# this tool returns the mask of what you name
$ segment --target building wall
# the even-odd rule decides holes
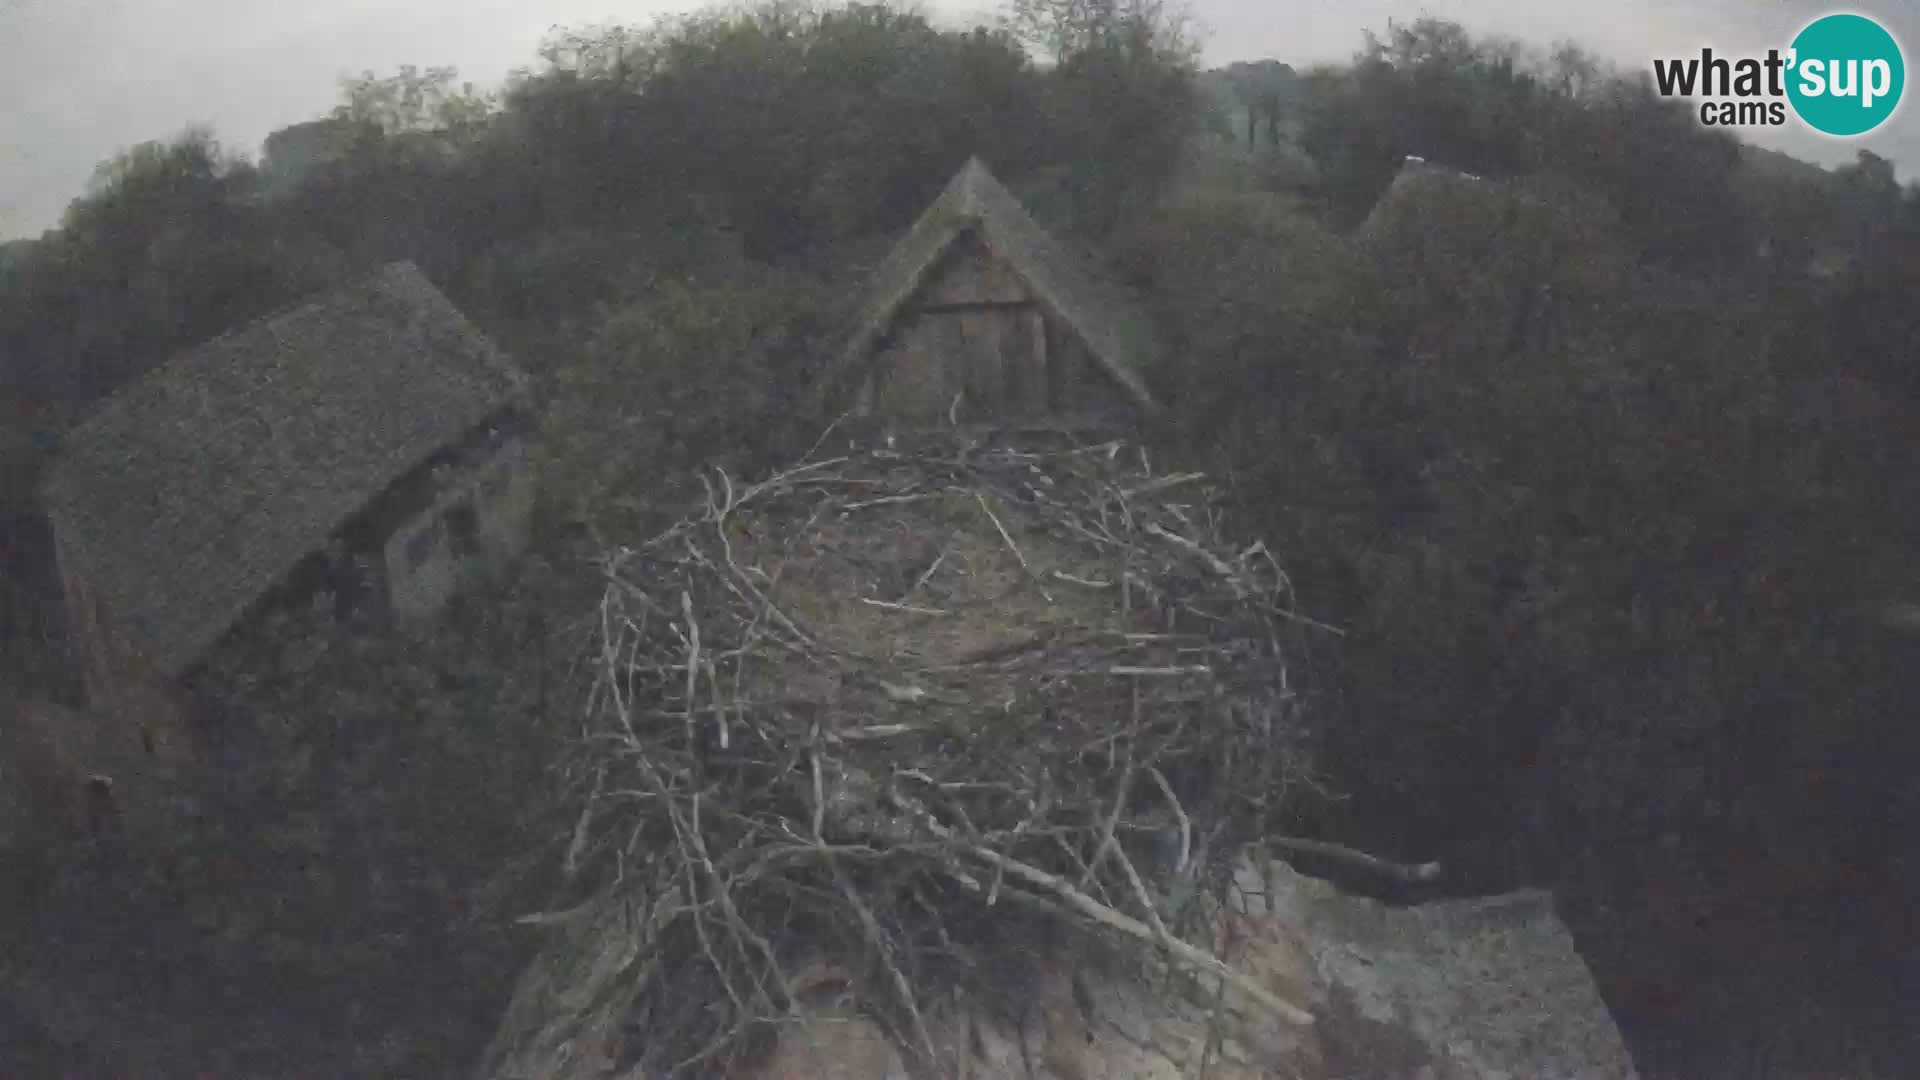
[[[126,678],[130,650],[120,643],[105,609],[105,602],[91,583],[67,569],[73,563],[56,533],[56,557],[59,563],[60,584],[67,615],[67,646],[71,667],[78,674],[84,703],[91,705],[109,701],[117,695],[119,686]]]
[[[871,373],[860,389],[856,408],[860,413],[911,425],[944,423],[957,393],[963,397],[954,419],[963,422],[998,422],[1060,417],[1125,419],[1137,414],[1132,400],[1092,358],[1085,344],[1067,327],[1037,304],[1027,308],[909,313],[876,357]]]
[[[981,303],[1030,303],[1034,298],[1016,271],[970,233],[957,240],[910,304],[916,306],[932,306]]]
[[[455,586],[455,569],[441,517],[430,510],[389,537],[383,553],[391,613],[400,619],[423,619],[436,614],[452,594]]]
[[[78,671],[84,691],[82,709],[102,722],[115,724],[132,738],[184,746],[192,743],[193,708],[179,688],[133,647],[110,614],[106,600],[86,581],[63,569],[62,583],[68,606],[68,639],[74,668]]]
[[[96,822],[88,819],[101,810],[112,810],[116,827],[131,835],[162,841],[196,792],[190,776],[197,754],[196,722],[191,700],[149,664],[115,627],[105,600],[91,583],[66,569],[70,561],[60,562],[61,589],[67,608],[67,644],[85,699],[78,707],[16,697],[0,690],[0,811],[21,814],[0,847],[62,843]],[[101,794],[90,791],[96,777],[105,781]]]
[[[1043,333],[1037,308],[1022,308],[909,314],[880,358],[875,375],[875,411],[889,417],[918,422],[943,421],[959,396],[958,418],[969,419],[1044,411],[1047,391]]]
[[[0,697],[0,805],[16,811],[15,822],[0,821],[0,848],[47,839],[24,834],[27,827],[66,835],[108,822],[93,820],[102,810],[114,814],[113,825],[128,833],[162,837],[193,789],[190,774],[196,755],[191,728],[172,695],[149,686],[149,723],[127,723],[126,717],[94,709],[74,709],[47,702]],[[105,781],[106,802],[88,790],[90,781]]]
[[[534,479],[530,446],[522,439],[513,439],[479,476],[477,489],[481,543],[495,565],[509,561],[527,548],[531,539],[534,498]]]
[[[427,507],[401,523],[386,540],[381,554],[392,613],[403,619],[425,619],[435,615],[470,576],[498,569],[525,548],[530,534],[533,488],[529,448],[523,438],[514,435],[489,452],[476,454],[470,464],[455,468]]]
[[[959,396],[958,420],[1035,416],[1049,411],[1052,403],[1047,351],[1049,336],[1044,312],[1017,273],[976,241],[963,241],[900,315],[894,332],[880,348],[861,402],[874,413],[910,423],[943,422]]]

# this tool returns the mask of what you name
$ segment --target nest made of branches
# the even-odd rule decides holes
[[[1309,769],[1309,730],[1288,673],[1289,642],[1316,625],[1293,613],[1290,582],[1264,544],[1228,545],[1205,476],[1156,472],[1143,448],[1124,443],[1044,448],[952,439],[906,451],[870,450],[807,460],[747,486],[715,472],[697,511],[648,543],[607,553],[592,694],[573,771],[583,806],[566,858],[577,891],[617,894],[633,913],[626,1059],[644,1076],[716,1072],[763,1047],[755,1034],[794,1015],[810,989],[834,980],[885,1025],[911,1061],[934,1068],[926,1003],[955,991],[985,992],[994,968],[981,951],[1012,936],[1037,941],[1085,930],[1180,969],[1238,978],[1187,938],[1193,916],[1228,886],[1230,855],[1266,834]],[[1306,1015],[1239,979],[1252,999],[1302,1024]]]

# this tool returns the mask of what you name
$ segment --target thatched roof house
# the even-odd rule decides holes
[[[1362,227],[1369,227],[1377,224],[1389,209],[1464,185],[1477,187],[1488,183],[1483,177],[1465,172],[1413,155],[1407,155],[1393,179],[1376,202]]]
[[[1403,190],[1409,186],[1433,181],[1462,180],[1477,182],[1485,181],[1483,177],[1415,155],[1406,155],[1389,190]]]
[[[1149,327],[1118,295],[1098,282],[1075,256],[1042,229],[978,158],[969,160],[880,265],[850,337],[821,380],[822,406],[912,424],[965,418],[1001,420],[1022,418],[1153,414],[1159,409],[1143,378],[1153,355]]]
[[[347,289],[274,315],[183,353],[116,394],[72,432],[44,487],[71,621],[68,632],[85,653],[90,686],[110,664],[101,649],[137,657],[143,668],[169,678],[189,667],[265,594],[404,478],[480,434],[484,450],[498,454],[501,423],[518,412],[526,381],[495,347],[410,263],[398,263]]]

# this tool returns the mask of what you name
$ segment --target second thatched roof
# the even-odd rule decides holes
[[[64,572],[89,582],[133,647],[165,675],[189,668],[258,598],[393,482],[522,396],[525,380],[497,349],[411,263],[396,263],[358,284],[244,327],[176,357],[117,393],[72,432],[44,487],[48,509],[57,531]]]
[[[1479,175],[1469,173],[1413,155],[1407,155],[1390,184],[1379,197],[1362,227],[1375,227],[1391,209],[1437,192],[1460,189],[1486,190],[1495,185]]]
[[[975,234],[1023,280],[1045,308],[1081,338],[1093,360],[1144,413],[1155,414],[1160,408],[1143,379],[1153,352],[1150,326],[1124,299],[1087,272],[1082,261],[1047,233],[976,156],[963,166],[877,269],[851,335],[820,381],[823,396],[841,393],[863,373],[910,300],[918,293],[946,253],[969,232]]]

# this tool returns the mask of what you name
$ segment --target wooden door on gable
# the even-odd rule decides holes
[[[1048,412],[1051,396],[1047,366],[1047,318],[1022,279],[981,243],[960,243],[911,304],[878,359],[876,412],[911,423],[939,422],[949,417],[964,421],[1030,417]]]

